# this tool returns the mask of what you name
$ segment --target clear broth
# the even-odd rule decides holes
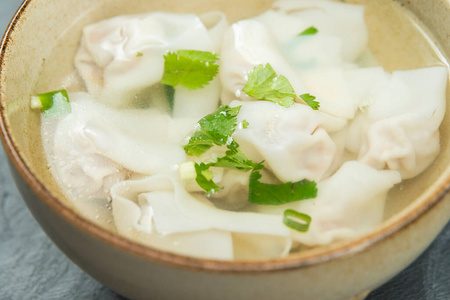
[[[216,9],[224,11],[229,18],[230,23],[240,19],[255,16],[270,8],[272,1],[240,1],[240,7],[228,5],[226,1],[202,1],[203,6],[189,1],[182,1],[186,6],[183,10],[175,3],[169,4],[165,1],[125,1],[115,1],[107,5],[99,1],[76,20],[58,39],[58,45],[49,57],[43,57],[41,74],[34,89],[35,94],[62,88],[60,86],[67,86],[68,91],[77,91],[85,89],[74,69],[73,60],[81,35],[82,26],[120,14],[130,14],[141,13],[154,10],[201,13]],[[416,17],[399,3],[388,0],[350,0],[342,2],[361,4],[366,6],[366,21],[369,31],[369,46],[379,64],[384,67],[387,71],[402,70],[439,65],[448,66],[447,59],[440,50],[433,37]],[[392,217],[417,199],[417,191],[423,190],[435,180],[440,172],[433,172],[431,176],[426,172],[418,177],[402,182],[390,191],[385,210],[385,219]],[[102,227],[115,231],[109,206],[106,200],[99,200],[98,211],[89,214],[79,211],[81,215]],[[57,186],[43,163],[37,173],[41,175],[44,182],[52,182],[52,186]],[[42,160],[43,154],[42,145],[37,152],[35,148],[27,153],[32,161]],[[55,188],[54,192],[68,207],[73,207],[72,203],[66,198],[61,190]],[[447,137],[443,136],[440,144],[447,145]],[[436,162],[431,168],[439,168]],[[446,99],[450,98],[449,91]],[[34,144],[39,145],[39,141]]]

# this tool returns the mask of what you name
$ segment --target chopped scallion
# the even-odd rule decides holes
[[[188,161],[181,163],[179,166],[179,171],[180,177],[181,179],[186,181],[191,179],[195,179],[196,177],[195,163],[192,161]]]
[[[307,232],[309,228],[312,219],[309,215],[298,212],[292,209],[288,209],[284,211],[283,218],[283,223],[288,227],[297,231],[302,232]],[[298,221],[294,220],[297,219]]]
[[[31,108],[34,109],[41,109],[41,110],[46,118],[59,116],[67,114],[71,112],[71,108],[67,91],[63,89],[61,90],[40,94],[31,97]]]

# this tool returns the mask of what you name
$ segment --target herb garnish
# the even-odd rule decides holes
[[[314,26],[312,26],[306,29],[302,32],[299,34],[297,35],[301,36],[308,35],[313,35],[317,33],[318,33],[317,27],[316,29]]]
[[[249,171],[257,165],[243,153],[240,149],[238,144],[234,141],[226,147],[229,149],[226,151],[225,156],[217,159],[217,162],[211,164],[212,166],[238,170],[245,172]]]
[[[268,62],[265,67],[261,65],[256,66],[248,75],[248,80],[246,85],[242,90],[250,96],[258,99],[271,101],[285,107],[288,107],[292,105],[296,96],[295,92],[288,80],[284,76],[276,74],[271,65]]]
[[[248,75],[248,80],[246,86],[242,89],[250,96],[257,99],[270,101],[278,104],[284,107],[289,107],[294,103],[294,99],[297,97],[293,88],[289,82],[288,79],[281,75],[277,75],[269,63],[267,63],[265,67],[261,65],[256,66]],[[298,97],[302,98],[305,103],[313,109],[317,111],[320,106],[318,102],[313,100],[317,99],[309,94],[303,94]]]
[[[298,96],[314,110],[318,110],[320,106],[319,102],[315,101],[316,97],[311,95],[308,93]]]
[[[288,182],[280,184],[271,184],[261,183],[259,180],[262,176],[259,171],[265,167],[260,163],[255,166],[250,175],[249,186],[249,196],[248,201],[255,204],[264,205],[280,205],[296,201],[314,198],[317,196],[317,190],[316,183],[313,181],[304,180],[293,183],[294,182]]]
[[[228,149],[223,157],[219,157],[215,162],[209,163],[196,163],[195,166],[197,183],[209,194],[217,191],[222,188],[218,186],[212,181],[213,173],[208,169],[211,167],[220,167],[238,170],[246,172],[250,170],[255,166],[254,162],[247,157],[240,149],[238,144],[232,140],[231,136],[234,132],[237,124],[237,115],[241,106],[231,108],[225,104],[217,109],[214,113],[207,115],[198,122],[198,127],[194,134],[190,137],[188,144],[183,147],[187,155],[194,156],[199,156],[203,154],[208,150],[214,146],[226,146]]]
[[[196,176],[196,181],[201,188],[205,190],[207,195],[209,195],[220,190],[221,189],[224,187],[220,187],[216,184],[212,180],[214,176],[213,172],[209,170],[210,164],[206,164],[202,163],[198,164],[196,162],[195,166]]]
[[[207,51],[187,50],[179,50],[175,52],[169,52],[165,55],[164,72],[161,83],[175,87],[180,85],[189,89],[193,90],[202,88],[206,85],[217,75],[219,66],[215,63],[219,59],[219,55]]]
[[[31,97],[31,109],[40,109],[43,113],[45,118],[56,117],[67,114],[71,112],[71,107],[67,91],[64,89],[55,91],[41,94]]]
[[[227,105],[222,105],[215,112],[206,116],[199,121],[197,130],[190,138],[188,144],[184,146],[184,149],[187,154],[191,156],[200,156],[215,145],[220,146],[226,145],[234,131],[237,123],[237,115],[240,109],[240,106],[232,108]]]
[[[302,213],[296,211],[291,209],[288,209],[284,211],[283,216],[283,223],[288,227],[292,229],[296,230],[300,232],[307,232],[309,228],[312,219],[309,215]],[[292,218],[298,219],[300,222],[296,221]]]
[[[278,184],[270,184],[259,182],[262,176],[260,172],[264,167],[263,162],[257,164],[247,157],[240,148],[237,142],[232,139],[232,135],[235,131],[237,123],[237,116],[240,110],[241,106],[232,108],[224,104],[214,112],[201,119],[198,123],[198,127],[194,134],[190,137],[188,144],[183,147],[187,154],[193,156],[200,156],[210,149],[215,146],[226,146],[227,150],[224,156],[217,158],[214,162],[206,163],[204,162],[196,163],[189,161],[180,165],[180,170],[182,178],[194,178],[200,187],[205,190],[207,195],[217,192],[224,188],[217,185],[213,180],[214,174],[209,167],[218,167],[232,169],[247,172],[251,170],[249,182],[248,202],[259,205],[280,205],[296,201],[313,198],[317,197],[317,187],[314,181],[303,180],[295,183],[289,182]],[[308,215],[297,212],[293,210],[287,210],[284,212],[283,223],[287,226],[298,231],[304,232],[308,230],[311,219]],[[191,173],[190,169],[193,163],[195,170],[195,175]],[[245,128],[250,124],[244,120],[242,126]],[[292,219],[293,216],[305,223],[300,223]]]

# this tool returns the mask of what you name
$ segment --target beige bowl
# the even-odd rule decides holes
[[[441,153],[433,165],[423,174],[402,184],[390,193],[387,205],[385,222],[371,233],[355,240],[340,242],[327,247],[314,248],[285,258],[268,261],[226,262],[191,258],[172,254],[136,244],[78,215],[64,197],[47,170],[40,142],[39,115],[29,109],[29,95],[58,88],[61,78],[73,71],[72,58],[75,52],[83,25],[114,15],[155,10],[185,11],[199,13],[218,8],[232,15],[235,19],[260,13],[268,8],[272,1],[266,0],[200,0],[196,1],[174,0],[170,1],[158,0],[67,0],[63,1],[43,0],[28,0],[22,5],[3,38],[0,54],[0,96],[2,140],[8,156],[12,174],[25,201],[33,215],[48,235],[63,252],[91,276],[118,293],[131,298],[175,299],[347,299],[366,296],[367,292],[381,285],[403,269],[424,251],[450,218],[450,197],[447,193],[450,187],[449,127],[450,115],[448,111],[441,127]],[[450,2],[446,0],[423,1],[419,0],[403,0],[398,1],[418,17],[446,57],[450,56]],[[387,40],[386,30],[397,31],[397,38],[410,34],[401,32],[403,22],[408,22],[387,6],[388,0],[366,0],[367,4],[385,8],[382,18],[397,22],[399,26],[389,28],[368,12],[367,16],[371,33]],[[409,59],[394,58],[379,45],[379,58],[397,68],[415,67],[426,62],[421,55],[422,46],[409,44],[394,50],[403,51]],[[447,105],[450,106],[450,96],[447,92]],[[408,44],[415,41],[410,37]]]

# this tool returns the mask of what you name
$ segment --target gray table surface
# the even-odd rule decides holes
[[[25,206],[18,192],[10,175],[6,162],[4,151],[0,148],[0,300],[45,299],[104,299],[111,300],[123,298],[97,282],[81,270],[59,251],[42,231]],[[383,286],[372,292],[366,300],[394,300],[403,299],[426,300],[450,300],[450,222],[432,245],[414,263],[401,273]],[[21,3],[21,0],[0,0],[0,32],[4,32],[10,20]]]

